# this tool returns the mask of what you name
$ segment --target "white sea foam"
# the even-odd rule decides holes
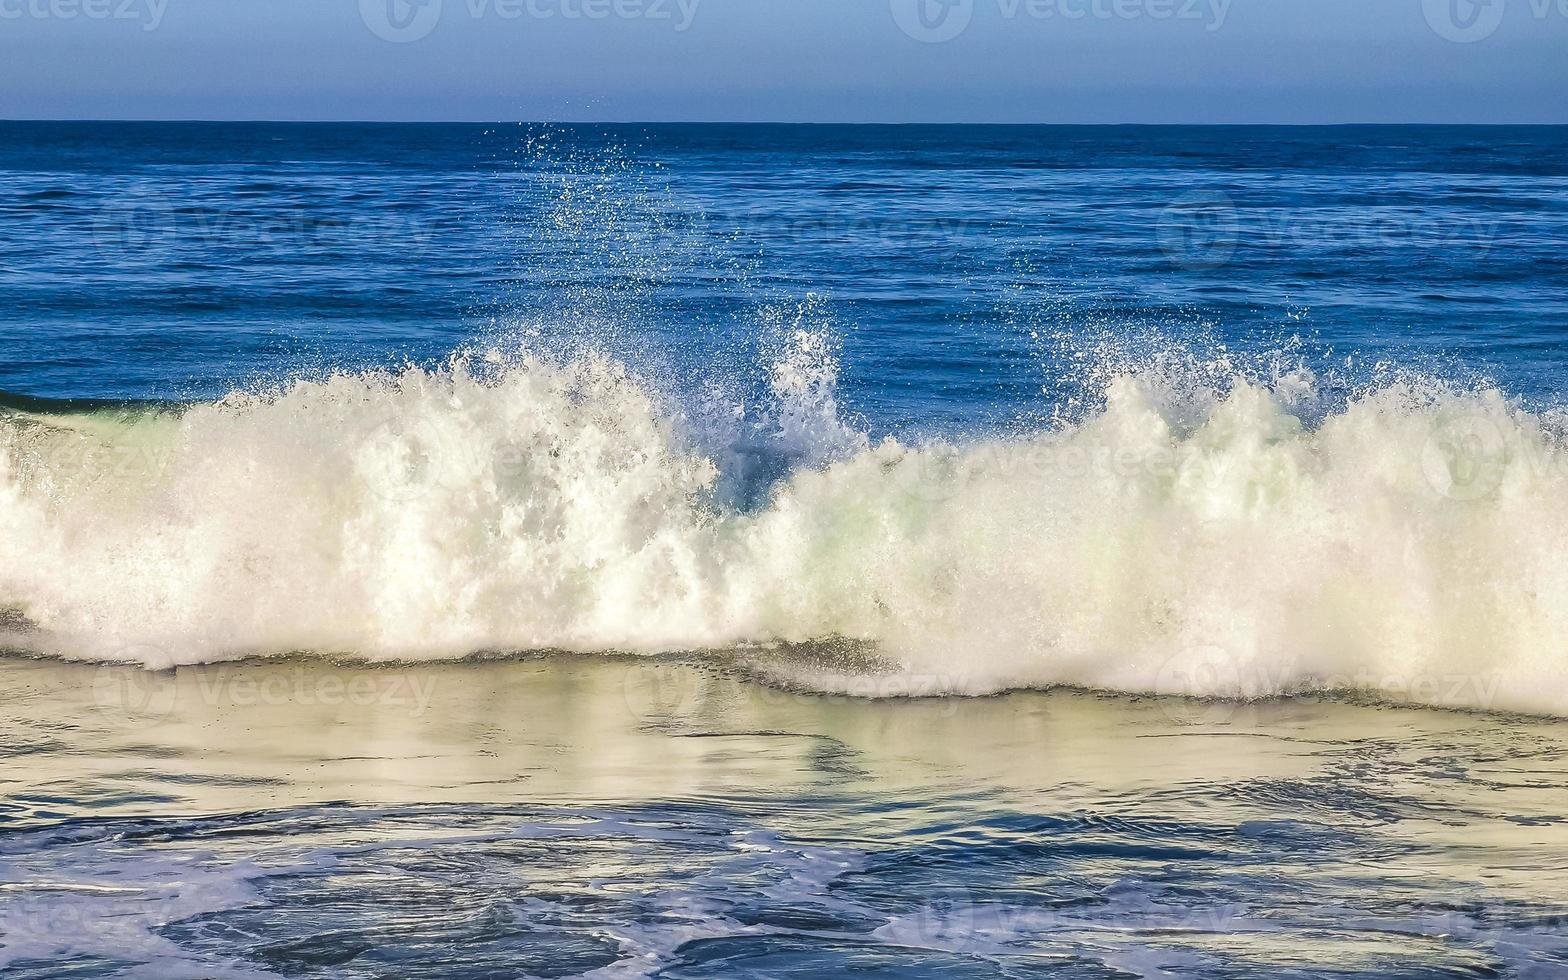
[[[919,682],[889,690],[978,694],[1022,686],[1072,685],[1127,691],[1243,698],[1319,688],[1356,688],[1405,701],[1568,714],[1568,463],[1557,417],[1527,412],[1496,392],[1392,381],[1323,409],[1310,375],[1196,384],[1174,371],[1110,372],[1097,410],[1026,436],[953,446],[873,442],[837,418],[830,350],[805,331],[773,371],[774,404],[761,422],[678,406],[609,358],[461,360],[442,370],[337,376],[175,411],[78,415],[11,412],[0,425],[0,604],[17,627],[5,644],[56,655],[167,665],[301,651],[379,659],[455,658],[481,651],[537,650],[654,652],[846,641]],[[785,476],[759,497],[734,491],[748,465],[766,454],[787,461]],[[843,668],[776,667],[799,684],[855,691]]]

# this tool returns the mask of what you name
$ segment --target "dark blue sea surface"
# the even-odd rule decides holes
[[[878,431],[1000,423],[1041,410],[1042,394],[1059,395],[1073,358],[1098,339],[1157,336],[1197,346],[1273,350],[1300,338],[1307,358],[1484,374],[1518,395],[1554,398],[1567,363],[1568,127],[949,127],[0,123],[0,389],[55,398],[200,398],[302,372],[440,360],[462,345],[522,333],[595,339],[620,355],[736,369],[771,324],[799,309],[843,338],[842,398]]]

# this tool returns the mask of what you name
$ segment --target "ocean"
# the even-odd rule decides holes
[[[1568,127],[1096,127],[453,124],[0,123],[0,781],[0,972],[9,977],[752,977],[1393,978],[1568,977],[1568,281]]]

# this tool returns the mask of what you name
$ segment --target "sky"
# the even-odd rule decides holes
[[[0,0],[0,118],[186,119],[1166,123],[1315,123],[1382,122],[1568,123],[1568,0]]]

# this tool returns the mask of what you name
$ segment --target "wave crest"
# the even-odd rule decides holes
[[[1098,410],[1024,435],[960,445],[875,443],[837,417],[831,345],[805,332],[773,372],[774,405],[763,423],[737,412],[686,409],[607,357],[458,359],[445,370],[338,376],[178,409],[0,410],[0,603],[7,644],[36,652],[163,665],[303,650],[376,659],[428,659],[536,649],[649,653],[840,642],[877,652],[883,670],[922,682],[900,689],[965,695],[1053,685],[1217,697],[1250,697],[1341,687],[1422,703],[1568,714],[1560,684],[1568,626],[1568,468],[1559,416],[1527,412],[1494,391],[1465,391],[1406,379],[1309,411],[1314,379],[1299,373],[1267,385],[1239,378],[1194,400],[1167,372],[1113,374]],[[848,682],[785,657],[768,668],[781,679],[831,690]]]

